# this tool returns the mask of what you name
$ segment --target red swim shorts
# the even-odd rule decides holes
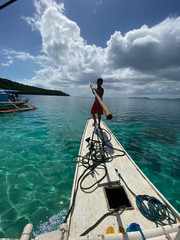
[[[91,114],[94,114],[103,115],[103,109],[99,102],[94,101],[94,103],[91,110]]]

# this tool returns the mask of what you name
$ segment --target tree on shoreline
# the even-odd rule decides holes
[[[36,87],[27,85],[21,84],[20,83],[9,80],[8,79],[0,78],[0,89],[18,90],[21,91],[22,94],[42,95],[49,95],[66,96],[70,96],[70,95],[65,93],[61,91],[55,90],[50,90]]]

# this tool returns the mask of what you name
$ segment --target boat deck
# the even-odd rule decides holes
[[[82,184],[83,189],[78,187],[73,211],[68,219],[69,231],[69,239],[76,239],[85,231],[96,223],[102,216],[111,211],[105,189],[110,189],[110,202],[113,197],[113,193],[111,189],[118,189],[123,188],[131,206],[127,207],[121,215],[121,210],[105,218],[93,229],[88,233],[86,237],[94,239],[99,235],[105,234],[114,229],[114,233],[118,234],[119,231],[123,231],[132,223],[138,223],[143,231],[147,231],[151,229],[157,229],[155,223],[144,217],[137,208],[135,197],[132,195],[123,182],[118,176],[115,170],[116,168],[135,195],[147,195],[152,196],[158,199],[163,203],[165,203],[172,207],[169,203],[146,177],[126,152],[114,136],[110,133],[112,139],[108,142],[108,146],[103,146],[108,155],[116,156],[111,162],[105,163],[107,170],[107,176],[98,184],[95,183],[104,176],[104,167],[98,167],[86,177]],[[80,148],[79,155],[84,156],[88,155],[90,144],[86,140],[93,138],[93,140],[101,141],[102,137],[106,141],[109,137],[109,133],[110,131],[104,123],[101,123],[102,131],[92,126],[93,121],[91,118],[87,123],[82,140]],[[72,204],[74,195],[78,182],[79,177],[82,175],[86,168],[85,168],[80,161],[77,165],[73,187],[72,193],[71,204]],[[179,225],[180,217],[179,213],[173,208],[173,211],[176,215],[178,224],[174,224],[176,233]],[[121,198],[121,193],[117,193],[115,198]],[[94,187],[88,189],[88,187],[94,185]],[[121,239],[130,239],[124,237]],[[125,199],[125,203],[127,203],[127,199]],[[123,150],[125,153],[123,156]]]

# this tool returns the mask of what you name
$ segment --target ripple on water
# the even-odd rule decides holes
[[[46,232],[52,231],[52,229],[55,230],[53,229],[58,229],[60,224],[61,223],[62,223],[65,218],[65,217],[67,213],[67,211],[66,210],[62,210],[60,213],[49,218],[47,221],[43,222],[41,220],[41,223],[37,226],[37,230],[35,231],[33,231],[33,236],[39,235]]]
[[[0,210],[0,238],[19,238],[25,225],[30,222],[33,224],[33,236],[57,229],[66,215],[70,199],[75,168],[75,164],[71,164],[71,158],[78,153],[83,130],[90,111],[92,99],[71,98],[46,96],[32,96],[32,103],[38,107],[37,111],[30,111],[19,113],[2,115],[0,125],[0,177],[1,187]],[[113,120],[106,123],[119,141],[142,170],[175,207],[180,211],[180,187],[180,167],[179,163],[180,155],[180,141],[179,104],[158,102],[123,99],[119,100],[108,99],[108,106],[110,106],[114,116]]]

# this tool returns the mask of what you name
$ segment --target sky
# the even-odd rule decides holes
[[[72,96],[93,96],[89,86],[89,81],[96,87],[96,81],[100,76],[104,80],[103,85],[106,97],[150,97],[154,98],[159,97],[166,97],[175,98],[180,97],[180,0],[33,0],[18,0],[0,11],[0,77],[28,85],[45,88],[64,91]],[[9,0],[0,0],[1,5]]]

